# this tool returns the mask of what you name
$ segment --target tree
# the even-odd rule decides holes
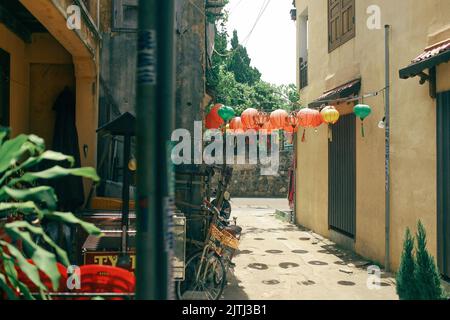
[[[418,229],[416,235],[417,240],[416,261],[414,276],[418,290],[418,294],[417,298],[421,300],[435,300],[443,298],[443,292],[440,280],[441,278],[433,257],[428,252],[426,247],[427,243],[426,236],[426,231],[420,220],[418,223]]]
[[[227,69],[234,74],[236,81],[244,84],[253,85],[261,79],[261,74],[257,68],[251,67],[251,60],[248,54],[247,49],[240,44],[239,41],[238,35],[236,30],[233,31],[233,36],[231,40],[231,53],[230,58],[227,63]]]
[[[413,254],[414,246],[414,239],[411,234],[409,227],[406,232],[404,241],[400,267],[396,277],[397,285],[397,293],[401,300],[413,300],[417,295],[417,288],[414,276],[415,263]]]
[[[423,224],[419,220],[416,235],[417,242],[415,252],[413,252],[414,243],[414,239],[407,228],[402,254],[401,263],[397,277],[397,292],[401,300],[437,300],[445,298],[443,290],[440,281],[440,276],[433,257],[428,252],[426,248],[426,232]]]
[[[216,28],[215,47],[215,51],[212,58],[212,65],[207,72],[207,85],[208,91],[213,97],[215,103],[219,103],[233,107],[238,115],[248,108],[257,108],[270,112],[277,109],[293,110],[299,108],[299,102],[300,98],[295,84],[278,86],[261,80],[261,73],[255,68],[251,66],[251,60],[245,47],[239,43],[238,31],[234,31],[232,38],[228,41],[228,35],[224,21],[221,25],[221,28]]]

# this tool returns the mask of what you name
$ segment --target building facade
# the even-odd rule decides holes
[[[97,6],[92,3],[88,5],[81,1],[57,0],[1,0],[0,5],[0,57],[1,85],[0,114],[1,125],[11,127],[13,137],[22,133],[34,133],[44,138],[48,147],[51,147],[55,122],[55,113],[52,109],[58,95],[67,87],[76,92],[76,118],[82,166],[96,166],[97,147],[96,132],[98,121],[98,69],[100,36],[98,31]],[[80,28],[69,29],[66,22],[74,12],[68,8],[75,3],[80,9]],[[89,189],[89,182],[85,181],[85,191]]]
[[[297,19],[297,71],[301,98],[304,104],[319,109],[326,105],[334,105],[341,115],[339,122],[331,127],[331,135],[326,125],[322,125],[316,134],[311,133],[306,143],[297,138],[298,160],[296,178],[296,214],[297,222],[352,249],[373,261],[384,264],[387,238],[388,242],[391,269],[399,267],[404,235],[407,227],[414,229],[420,219],[428,230],[428,249],[438,260],[441,273],[450,276],[449,209],[444,195],[449,183],[439,179],[448,166],[444,152],[448,147],[448,137],[442,134],[449,124],[440,111],[449,108],[450,70],[446,41],[450,41],[450,2],[445,0],[419,1],[401,0],[397,1],[379,0],[295,0]],[[385,130],[378,127],[385,115],[385,25],[390,25],[390,149],[390,207],[389,231],[386,237],[385,208],[385,156]],[[358,101],[370,105],[374,112],[364,121],[365,137],[361,133],[361,121],[354,116],[353,107]],[[414,66],[419,62],[424,62],[416,71],[400,78],[401,70],[408,66]],[[410,62],[421,53],[424,59]]]

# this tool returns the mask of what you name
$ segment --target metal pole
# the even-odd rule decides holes
[[[137,159],[138,163],[137,176],[137,220],[136,295],[139,300],[165,300],[171,298],[170,290],[171,276],[169,259],[171,246],[168,245],[170,237],[169,226],[172,209],[173,177],[168,159],[174,104],[174,39],[175,30],[174,19],[174,0],[139,0],[138,58],[137,81]]]
[[[385,146],[386,150],[385,159],[385,270],[387,273],[390,269],[390,48],[389,44],[390,30],[390,25],[385,25],[385,87],[386,91],[385,98]]]

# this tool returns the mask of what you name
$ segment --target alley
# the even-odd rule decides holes
[[[381,279],[381,285],[376,289],[370,290],[367,285],[369,277],[367,270],[371,263],[354,254],[336,247],[332,242],[310,231],[301,229],[278,218],[275,214],[276,209],[287,209],[287,202],[282,199],[234,199],[232,203],[233,210],[232,215],[238,217],[238,222],[243,228],[239,254],[235,258],[236,268],[229,275],[229,284],[224,293],[224,299],[255,299],[282,300],[345,299],[358,300],[397,299],[394,279],[390,276],[382,274]]]

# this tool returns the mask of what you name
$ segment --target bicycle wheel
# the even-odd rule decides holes
[[[180,300],[219,300],[226,284],[226,270],[222,260],[218,255],[213,252],[207,253],[202,262],[203,251],[200,251],[191,256],[186,263],[185,281],[181,282],[177,282],[176,289],[177,298]]]

